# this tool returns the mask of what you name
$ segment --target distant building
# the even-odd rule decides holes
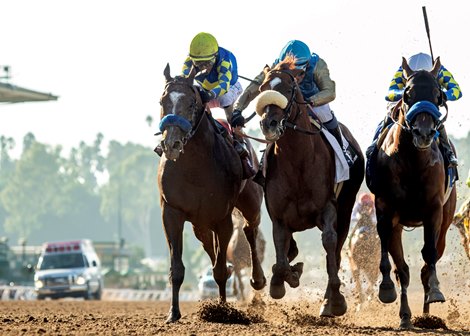
[[[10,78],[9,71],[10,73],[10,66],[1,66],[0,69],[4,71],[4,75],[0,76],[0,103],[12,103],[31,102],[48,101],[57,100],[58,96],[53,95],[49,93],[44,93],[20,87],[12,84],[8,82]]]

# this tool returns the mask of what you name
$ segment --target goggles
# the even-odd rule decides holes
[[[296,69],[299,69],[305,71],[308,65],[308,62],[304,62],[306,63],[298,64],[295,65]]]
[[[215,58],[213,58],[209,60],[203,60],[197,61],[199,60],[193,60],[193,64],[198,68],[207,68],[211,66],[215,63]]]

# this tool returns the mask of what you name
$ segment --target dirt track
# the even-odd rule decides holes
[[[198,311],[202,306],[202,302],[182,302],[181,307],[183,317],[179,322],[172,324],[164,324],[170,302],[156,302],[58,301],[18,301],[0,302],[1,321],[0,328],[0,335],[154,335],[158,334],[169,335],[338,335],[417,335],[470,335],[470,303],[467,294],[466,303],[455,301],[432,305],[431,313],[443,318],[449,330],[418,329],[405,331],[398,330],[398,307],[396,303],[387,306],[372,300],[359,313],[351,306],[346,316],[332,320],[321,320],[317,317],[320,303],[308,301],[273,301],[265,298],[266,308],[262,311],[258,311],[263,320],[249,325],[213,323],[201,320]],[[247,305],[236,304],[240,311],[249,313]],[[412,310],[419,311],[419,305],[413,305]]]

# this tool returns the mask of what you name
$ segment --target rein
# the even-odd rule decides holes
[[[313,131],[300,127],[295,124],[295,121],[302,112],[297,113],[292,122],[288,120],[290,118],[292,111],[292,107],[294,102],[301,105],[309,105],[306,101],[298,101],[296,98],[297,90],[299,90],[298,84],[294,76],[289,72],[285,70],[275,70],[271,70],[270,73],[276,73],[287,74],[291,78],[292,82],[292,94],[289,100],[287,105],[284,109],[284,118],[280,122],[283,132],[288,128],[306,135],[315,135],[320,133],[322,128],[322,124],[315,125],[318,129],[317,131]]]
[[[191,126],[190,130],[186,132],[186,133],[181,140],[183,146],[191,139],[198,130],[203,119],[205,113],[209,113],[206,106],[202,105],[202,113],[198,113],[200,110],[196,101],[194,107],[191,112],[191,121],[179,115],[174,114],[170,114],[166,115],[162,119],[160,123],[160,132],[155,133],[155,135],[160,135],[163,133],[163,129],[168,126],[177,126],[181,128],[185,131],[180,125],[189,123]],[[186,84],[184,83],[179,83],[176,81],[172,81],[167,83],[165,87],[166,92],[171,83],[172,84]],[[194,85],[190,85],[191,88],[196,96],[198,92]],[[195,120],[200,115],[199,119],[196,122]]]

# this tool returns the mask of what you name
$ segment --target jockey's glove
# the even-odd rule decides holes
[[[203,104],[207,103],[212,100],[216,98],[215,93],[212,91],[206,91],[208,90],[201,89],[200,91],[201,99]]]
[[[230,123],[232,127],[244,127],[245,125],[245,119],[242,115],[242,111],[238,109],[235,109],[233,112],[231,120],[231,123]]]

